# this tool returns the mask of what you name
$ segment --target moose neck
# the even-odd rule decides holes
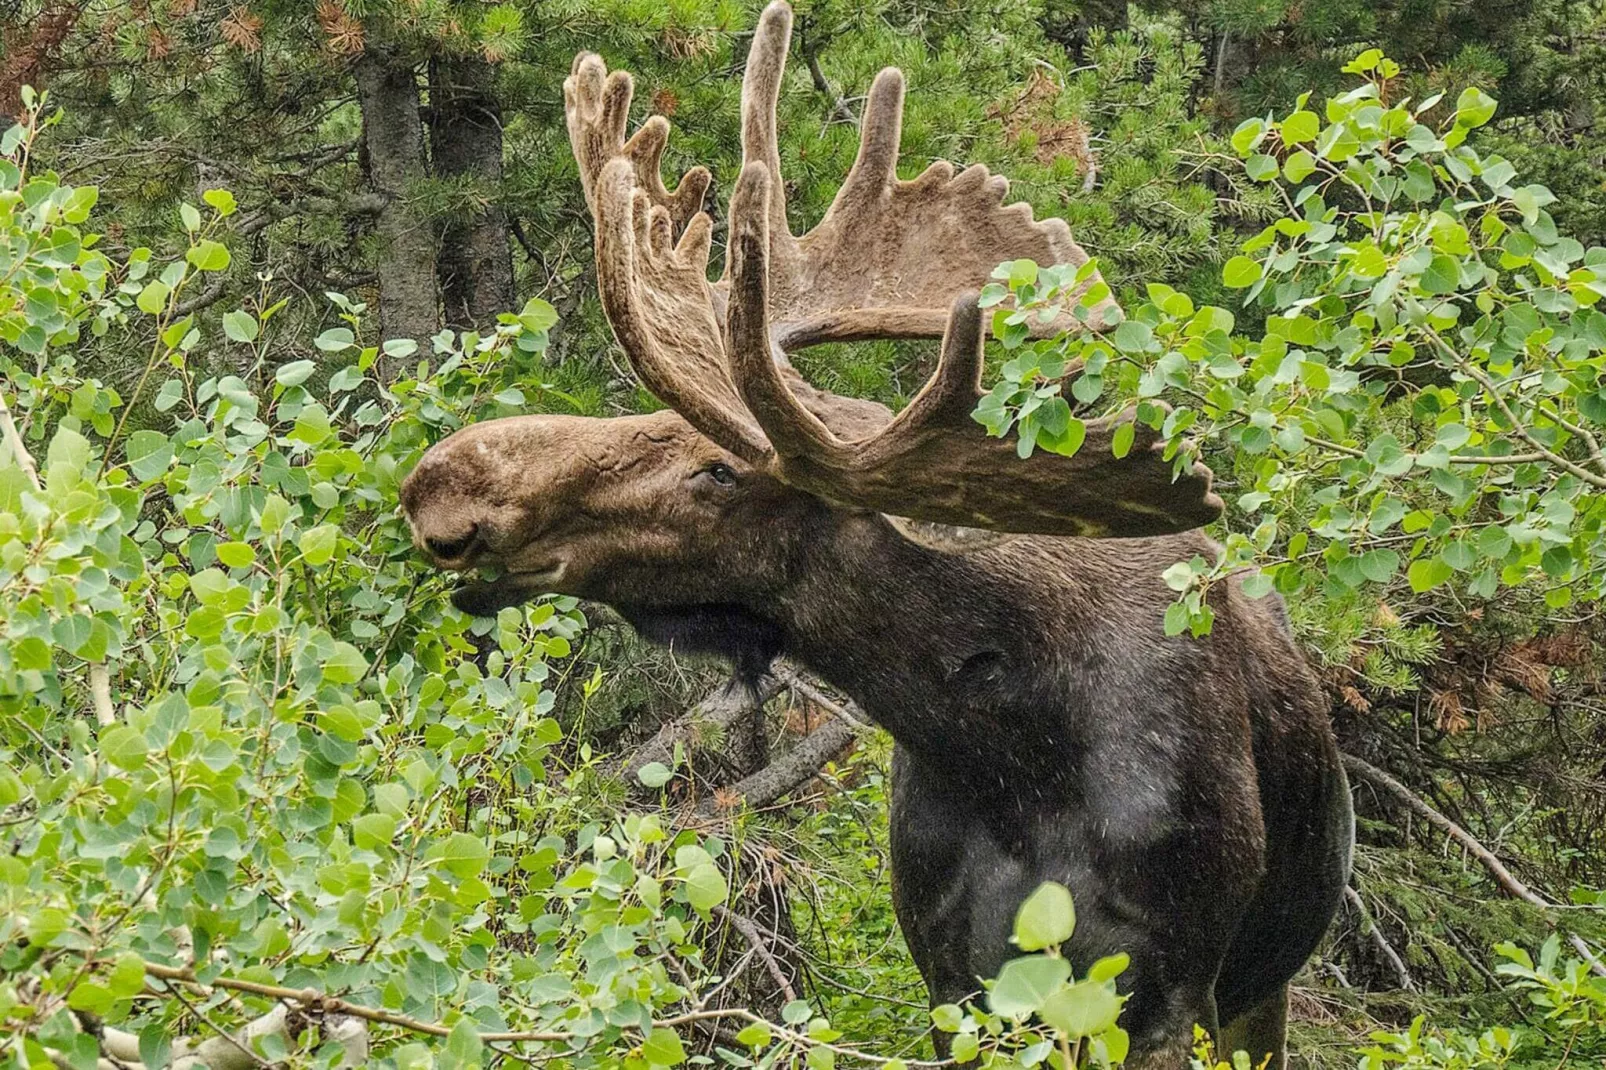
[[[794,581],[755,608],[781,626],[786,651],[851,696],[905,748],[944,764],[963,755],[966,764],[989,752],[1017,767],[1028,753],[1047,760],[1065,743],[1057,704],[1043,701],[1056,673],[1042,663],[1063,646],[1077,577],[1056,574],[1051,581],[1013,560],[1027,550],[1011,545],[965,553],[944,553],[910,542],[876,514],[851,515],[808,544]]]

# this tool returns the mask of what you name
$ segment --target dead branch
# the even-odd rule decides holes
[[[17,431],[11,412],[2,394],[0,394],[0,440],[4,441],[15,462],[36,490],[43,490],[36,464]]]
[[[91,662],[89,668],[89,681],[92,700],[98,723],[104,727],[116,723],[116,716],[110,693],[110,682],[108,670],[104,662]]]
[[[703,699],[684,716],[662,726],[655,735],[614,766],[614,773],[634,789],[640,786],[639,775],[642,768],[654,762],[669,765],[673,763],[677,744],[688,745],[711,728],[725,731],[768,701],[781,690],[781,681],[774,674],[765,674],[753,688],[733,678]]]
[[[817,775],[821,767],[843,750],[856,736],[857,732],[844,721],[836,720],[816,729],[780,758],[765,768],[721,790],[717,798],[706,799],[699,808],[706,816],[716,816],[721,811],[744,805],[753,809],[766,807]]]
[[[1344,890],[1345,900],[1357,914],[1364,932],[1368,935],[1381,954],[1393,967],[1399,979],[1401,988],[1407,991],[1415,991],[1415,985],[1402,959],[1389,942],[1380,927],[1365,906],[1358,892],[1351,886],[1346,885]]]
[[[780,669],[780,676],[786,687],[795,694],[818,706],[856,730],[865,730],[868,726],[868,718],[852,703],[842,704],[827,695],[797,670],[787,666]]]
[[[1555,904],[1534,892],[1506,868],[1499,858],[1466,830],[1436,809],[1388,773],[1355,756],[1346,753],[1342,756],[1345,768],[1374,786],[1387,792],[1413,812],[1446,833],[1482,863],[1500,887],[1512,896],[1542,909],[1554,908]],[[1598,976],[1606,977],[1606,968],[1578,935],[1568,934],[1569,943]]]
[[[807,66],[816,89],[829,100],[833,101],[831,111],[834,117],[857,128],[859,121],[840,93],[831,85],[819,63],[817,51],[811,51],[807,53]]]
[[[771,976],[788,1002],[795,1002],[798,997],[754,921],[747,917],[719,904],[714,906],[713,913],[722,918],[737,929],[763,962]]]

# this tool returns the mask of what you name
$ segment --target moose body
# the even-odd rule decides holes
[[[481,615],[554,591],[610,603],[650,638],[723,655],[750,677],[784,652],[853,697],[896,741],[892,786],[893,897],[901,927],[936,1004],[966,997],[1009,958],[1013,914],[1042,880],[1072,888],[1080,920],[1066,953],[1079,970],[1117,950],[1131,954],[1124,1014],[1135,1070],[1178,1070],[1186,1065],[1195,1021],[1216,1032],[1222,1048],[1284,1059],[1287,987],[1336,912],[1349,869],[1350,802],[1320,689],[1295,649],[1276,597],[1252,600],[1232,581],[1213,587],[1214,632],[1203,638],[1164,636],[1167,566],[1215,549],[1196,529],[1220,513],[1207,468],[1171,460],[1151,425],[1135,424],[1129,450],[1111,450],[1118,417],[1089,421],[1077,455],[1017,457],[1014,441],[987,438],[969,416],[980,395],[982,322],[973,289],[1003,259],[1085,263],[1063,224],[1002,203],[1006,184],[979,167],[957,174],[941,163],[907,183],[895,177],[902,76],[884,70],[867,96],[860,154],[827,218],[801,239],[786,230],[773,116],[790,34],[790,10],[777,2],[760,19],[743,85],[744,167],[733,198],[727,277],[707,282],[711,220],[700,211],[709,175],[696,168],[670,194],[657,173],[668,125],[656,117],[625,142],[630,79],[582,53],[565,88],[571,139],[596,222],[599,287],[616,335],[644,382],[675,410],[609,419],[526,415],[471,425],[430,448],[401,488],[418,545],[447,570],[496,566],[498,578],[467,583],[453,598]],[[944,342],[936,375],[903,412],[817,390],[791,369],[784,352],[815,342],[940,335]]]

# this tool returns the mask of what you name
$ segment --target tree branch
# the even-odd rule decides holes
[[[1353,755],[1345,753],[1342,757],[1345,768],[1374,786],[1383,789],[1416,814],[1442,830],[1482,863],[1501,888],[1514,897],[1540,908],[1547,909],[1556,905],[1534,892],[1506,868],[1497,856],[1466,830],[1436,809],[1388,773]],[[1606,966],[1601,963],[1580,937],[1572,933],[1568,938],[1571,945],[1596,974],[1606,978]]]
[[[716,904],[711,911],[717,916],[721,917],[738,930],[764,963],[771,976],[788,1002],[794,1002],[799,998],[753,920],[728,908],[722,904]]]
[[[0,394],[0,440],[4,441],[15,462],[36,490],[43,491],[36,464],[21,438],[14,423],[11,411],[7,405],[3,394]]]
[[[821,767],[855,739],[857,732],[844,721],[834,720],[813,731],[783,756],[765,768],[721,790],[718,798],[706,798],[698,809],[707,816],[717,816],[721,811],[744,805],[755,810],[766,807],[818,774]]]
[[[1365,906],[1363,900],[1353,886],[1346,885],[1344,891],[1345,900],[1355,910],[1361,921],[1363,929],[1386,960],[1390,962],[1397,974],[1402,989],[1413,992],[1416,987],[1402,959],[1389,942]]]
[[[642,767],[655,762],[672,766],[677,744],[687,745],[710,728],[726,731],[741,718],[769,700],[781,690],[781,681],[773,674],[764,674],[753,689],[733,678],[703,699],[684,716],[661,727],[656,734],[615,766],[614,773],[634,789],[640,787],[639,776]]]

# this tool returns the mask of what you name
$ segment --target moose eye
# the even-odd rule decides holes
[[[717,463],[704,470],[705,474],[716,483],[723,487],[734,487],[737,482],[736,474],[728,465]]]

